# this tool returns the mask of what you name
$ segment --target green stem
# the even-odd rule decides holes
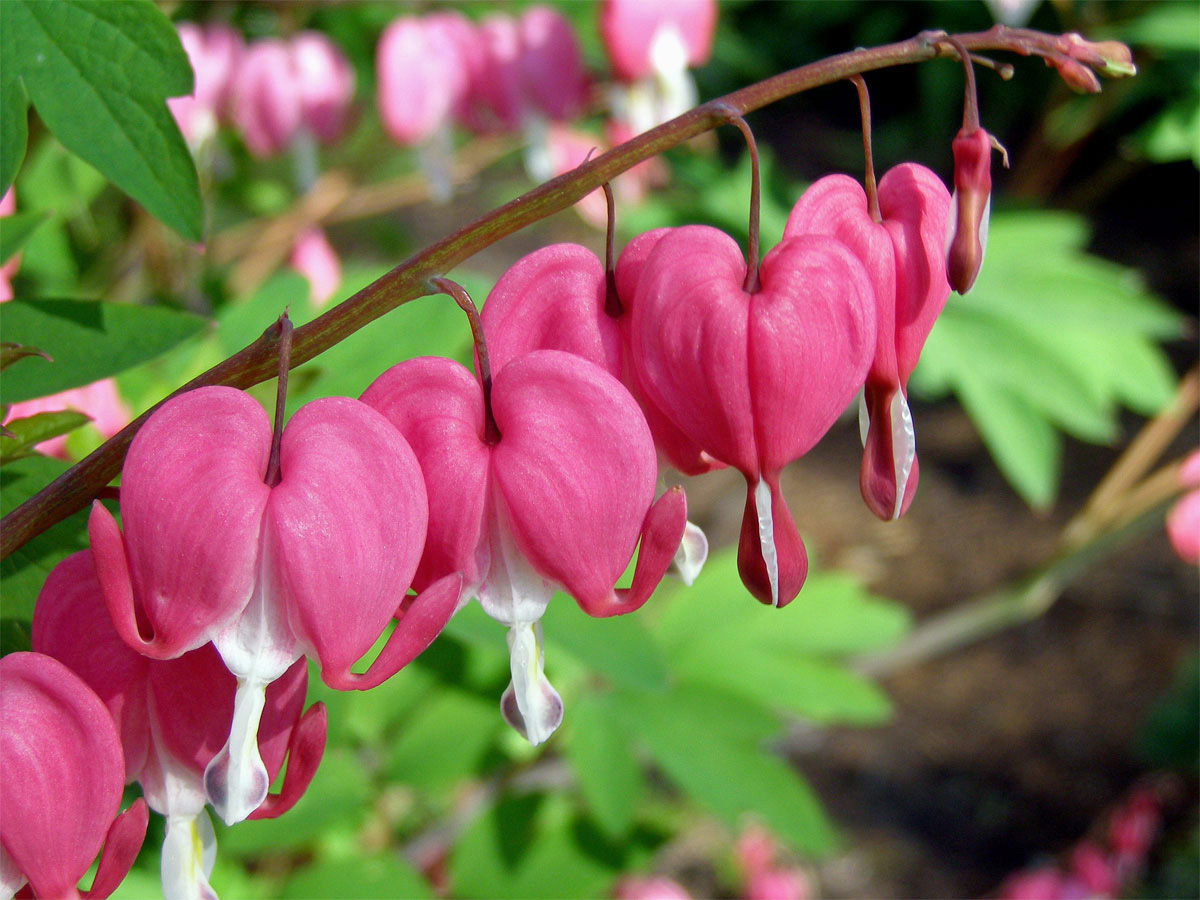
[[[925,31],[905,41],[840,54],[769,78],[700,106],[617,147],[498,208],[421,251],[334,308],[294,332],[291,363],[294,368],[310,360],[397,306],[427,294],[429,281],[506,236],[567,207],[636,164],[772,102],[864,72],[958,54],[941,31]],[[82,508],[118,474],[131,439],[156,408],[157,404],[71,469],[5,516],[0,525],[0,559],[5,557],[54,524]],[[205,385],[224,385],[245,389],[275,376],[279,337],[268,334],[184,385],[170,396]],[[1004,50],[1024,55],[1050,56],[1058,52],[1055,35],[997,25],[985,32],[957,35],[956,40],[968,50]]]

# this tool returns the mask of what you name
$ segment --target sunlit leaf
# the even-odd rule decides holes
[[[4,427],[10,434],[0,436],[0,464],[7,464],[32,454],[36,445],[48,440],[68,433],[90,422],[90,416],[69,409],[55,412],[45,412],[22,418],[10,420],[4,423]]]
[[[614,836],[625,834],[632,824],[637,802],[645,788],[641,773],[633,753],[629,736],[609,697],[604,693],[590,692],[579,696],[571,702],[560,743],[573,770],[589,808],[599,825]]]
[[[24,212],[0,218],[0,265],[6,263],[18,252],[33,233],[48,218],[44,212]]]

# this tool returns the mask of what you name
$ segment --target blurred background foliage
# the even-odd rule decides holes
[[[665,586],[640,616],[591,622],[561,595],[546,613],[547,667],[567,706],[561,734],[535,750],[502,725],[495,703],[508,678],[502,630],[472,604],[407,672],[368,694],[338,694],[310,679],[312,697],[330,706],[329,748],[313,785],[295,810],[277,821],[219,827],[215,888],[225,898],[418,896],[505,897],[604,896],[622,872],[644,870],[701,816],[733,834],[750,819],[765,825],[797,855],[812,860],[844,847],[844,837],[802,775],[777,752],[797,728],[872,727],[889,719],[889,697],[854,664],[861,655],[895,646],[910,630],[909,613],[844,572],[818,568],[787,612],[771,616],[743,595],[730,550],[718,548],[694,587]],[[925,349],[912,389],[927,404],[959,402],[1011,487],[1035,509],[1055,503],[1066,441],[1114,444],[1171,400],[1179,372],[1195,363],[1197,168],[1200,162],[1200,9],[1193,2],[1060,2],[1036,3],[1029,26],[1129,42],[1140,73],[1093,96],[1073,96],[1049,67],[1018,58],[1012,83],[980,69],[980,103],[985,125],[1008,146],[1013,167],[996,178],[988,256],[974,291],[950,300]],[[229,131],[199,164],[205,247],[170,231],[110,185],[104,159],[83,162],[34,114],[16,184],[19,215],[3,220],[3,262],[20,252],[15,301],[0,309],[4,338],[45,349],[55,361],[19,360],[3,376],[5,404],[115,376],[123,399],[135,413],[258,337],[286,307],[298,325],[318,314],[304,279],[284,265],[291,240],[307,225],[303,196],[311,187],[287,155],[256,161]],[[456,136],[461,156],[486,159],[443,206],[421,195],[416,155],[387,141],[375,105],[375,40],[399,11],[428,11],[434,4],[160,3],[173,21],[230,22],[250,39],[316,28],[333,39],[355,68],[357,120],[348,136],[320,153],[320,170],[398,200],[341,209],[323,223],[343,266],[336,299],[345,298],[433,239],[533,186],[521,169],[518,142]],[[923,29],[982,30],[993,22],[983,2],[767,2],[724,0],[712,60],[695,73],[702,100],[847,48],[896,41]],[[857,107],[849,85],[835,85],[784,101],[749,117],[763,147],[763,238],[769,247],[804,185],[830,171],[862,173]],[[391,312],[293,373],[288,408],[331,393],[357,396],[380,371],[404,358],[435,353],[470,363],[469,331],[447,299],[429,296]],[[703,222],[745,239],[749,166],[739,137],[732,130],[666,154],[669,179],[636,204],[618,204],[618,242],[651,227]],[[950,141],[961,118],[961,68],[950,60],[871,74],[877,172],[911,159],[951,176]],[[22,647],[37,588],[54,562],[85,544],[82,513],[55,527],[4,562],[3,650]],[[100,435],[76,419],[55,419],[6,438],[2,481],[5,513],[67,465],[28,452],[50,430],[69,431],[67,449],[75,459],[99,445]],[[568,212],[500,243],[453,273],[478,301],[518,255],[553,240],[576,240],[600,251],[603,233]],[[1162,701],[1143,735],[1152,764],[1194,769],[1195,666],[1180,676],[1184,700]],[[592,4],[562,2],[593,73],[606,71]],[[142,857],[117,897],[156,894],[158,844],[154,823]],[[493,10],[489,3],[451,4],[474,20]],[[274,384],[250,391],[269,407]],[[600,117],[577,124],[600,137]]]

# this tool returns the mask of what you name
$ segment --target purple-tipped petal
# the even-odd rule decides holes
[[[0,709],[5,727],[0,734],[0,809],[0,843],[38,897],[77,897],[76,885],[96,857],[117,814],[122,793],[124,765],[118,733],[106,707],[78,676],[54,658],[33,652],[18,652],[0,658]]]
[[[280,791],[276,794],[269,793],[261,805],[247,817],[252,820],[276,818],[291,809],[307,789],[319,766],[326,743],[327,713],[324,704],[319,702],[313,704],[290,731],[287,752],[288,765]]]
[[[807,574],[807,553],[775,477],[762,479],[752,486],[748,482],[747,495],[738,548],[738,569],[744,584],[761,603],[779,608],[786,605],[800,592]]]
[[[492,452],[492,471],[517,548],[539,573],[578,598],[607,595],[631,557],[655,490],[656,461],[648,427],[632,396],[614,377],[581,358],[554,350],[537,351],[510,363],[495,380],[492,405],[502,437]]]
[[[98,900],[108,897],[122,882],[132,866],[143,844],[148,822],[148,809],[145,801],[139,798],[124,812],[115,819],[108,830],[92,886],[84,896]]]
[[[217,896],[208,880],[215,863],[216,853],[215,834],[207,810],[201,806],[195,814],[167,815],[160,864],[160,877],[163,896],[172,900],[217,900]]]
[[[532,623],[521,623],[510,628],[507,637],[510,653],[511,682],[502,696],[500,705],[502,714],[508,724],[535,746],[545,742],[561,723],[564,708],[561,697],[545,677],[542,634],[540,622]]]

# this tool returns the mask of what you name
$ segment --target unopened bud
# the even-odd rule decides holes
[[[991,179],[990,170],[991,138],[983,128],[963,126],[952,142],[954,161],[954,197],[947,223],[947,275],[950,286],[958,293],[965,294],[973,285],[981,267],[985,250],[990,204]]]
[[[1093,42],[1085,39],[1077,33],[1069,33],[1061,36],[1056,42],[1059,49],[1067,55],[1096,70],[1107,77],[1126,77],[1135,75],[1137,71],[1129,47],[1118,41],[1107,41]]]
[[[1078,93],[1098,93],[1102,90],[1099,79],[1094,71],[1082,63],[1070,58],[1048,58],[1047,63],[1054,66],[1066,84],[1074,91]]]

